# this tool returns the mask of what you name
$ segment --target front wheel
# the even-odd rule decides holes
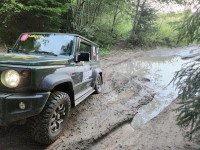
[[[100,74],[98,74],[95,84],[95,88],[93,89],[95,89],[95,93],[98,94],[102,92],[102,79]]]
[[[52,143],[59,138],[67,122],[68,117],[71,106],[70,98],[69,98],[68,94],[67,94],[63,92],[55,91],[56,92],[52,92],[43,110],[39,115],[32,118],[31,121],[32,122],[31,126],[31,130],[32,136],[34,139],[36,141],[43,144],[50,144]]]

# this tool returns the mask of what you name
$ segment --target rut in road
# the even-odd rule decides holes
[[[113,91],[106,93],[98,95],[94,95],[88,98],[88,100],[84,102],[72,111],[66,130],[64,134],[60,139],[60,140],[55,143],[47,148],[52,149],[88,149],[92,145],[100,140],[122,125],[128,122],[130,123],[140,107],[150,102],[154,97],[153,91],[142,85],[140,83],[142,79],[141,78],[133,77],[134,78],[124,79],[124,85],[123,82],[120,83],[121,87],[117,88],[115,87]],[[144,82],[148,82],[145,79]]]

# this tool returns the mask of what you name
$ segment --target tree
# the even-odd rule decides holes
[[[100,11],[103,6],[102,7],[103,0],[77,0],[75,1],[71,0],[71,7],[73,19],[72,21],[74,33],[80,34],[85,36],[91,39],[94,39],[95,34],[96,26],[94,26],[94,22],[95,22],[97,18],[98,20],[97,16],[100,16],[101,12],[102,11]]]
[[[200,42],[199,34],[200,18],[200,6],[193,14],[191,13],[186,13],[186,15],[183,19],[183,20],[174,23],[174,29],[178,31],[178,42],[182,42],[183,41],[187,44],[189,44],[193,42]],[[196,5],[200,4],[200,0],[158,0],[160,1],[169,3],[170,2],[175,2],[179,4],[186,5],[190,5],[194,4]],[[189,10],[188,12],[190,12]]]
[[[56,32],[73,33],[80,34],[92,40],[94,40],[100,44],[105,45],[111,44],[114,38],[118,39],[116,32],[115,28],[116,28],[120,18],[123,16],[119,14],[123,11],[124,4],[126,4],[125,0],[62,0],[4,0],[0,1],[0,38],[8,43],[13,43],[21,32]],[[105,22],[101,20],[105,20],[105,19],[109,21]],[[105,15],[109,14],[109,16]]]
[[[122,38],[122,34],[120,32],[118,28],[123,28],[122,21],[126,27],[125,20],[127,18],[131,18],[133,28],[131,33],[130,40],[133,45],[142,45],[150,42],[150,37],[156,30],[154,21],[156,18],[155,10],[149,7],[147,0],[78,0],[1,0],[0,5],[0,38],[8,43],[13,43],[18,35],[23,32],[56,32],[73,33],[80,34],[90,39],[96,41],[100,45],[104,46],[111,45],[118,39]]]
[[[179,103],[179,107],[176,109],[174,109],[178,112],[179,112],[177,119],[178,123],[178,125],[183,126],[190,126],[190,130],[188,131],[186,136],[189,136],[187,137],[192,138],[192,135],[198,131],[200,130],[200,68],[200,64],[199,62],[193,63],[194,62],[190,63],[187,63],[180,71],[176,72],[175,76],[173,80],[174,83],[179,91],[179,97],[180,99],[178,105]]]
[[[63,13],[64,13],[68,10],[70,5],[69,4],[66,0],[63,1],[59,0],[36,0],[38,1],[32,0],[4,0],[0,2],[0,23],[1,21],[0,30],[0,38],[8,43],[13,43],[18,35],[23,32],[32,32],[39,31],[44,32],[48,31],[59,32],[61,25],[62,21],[63,21],[61,17]]]
[[[134,1],[130,1],[130,2],[132,5],[132,13],[130,14],[132,19],[133,25],[132,31],[129,40],[133,45],[137,45],[141,46],[146,44],[150,42],[148,38],[151,34],[155,33],[157,29],[156,29],[154,21],[156,20],[156,16],[155,11],[153,8],[148,7],[148,5],[147,0],[142,0],[144,1],[138,0]]]
[[[189,126],[190,128],[186,135],[187,137],[192,138],[193,134],[200,130],[200,63],[198,62],[191,62],[193,63],[189,63],[185,64],[181,70],[177,72],[176,73],[172,81],[176,86],[179,91],[179,108],[175,109],[178,113],[177,121],[179,126]],[[191,16],[189,12],[182,21],[175,24],[175,29],[178,30],[178,41],[184,41],[188,44],[194,42],[198,42],[200,41],[199,34],[200,16],[199,18],[200,12],[200,8],[195,12]],[[186,4],[190,1],[180,0],[174,0],[182,4]],[[199,2],[200,4],[200,1],[196,1]]]
[[[200,7],[196,12],[191,15],[188,15],[188,16],[184,18],[186,19],[181,21],[177,23],[176,22],[175,29],[178,30],[178,42],[183,41],[187,44],[189,44],[193,42],[200,42],[200,36],[199,32],[200,26]]]
[[[123,6],[127,4],[124,0],[77,0],[75,1],[71,0],[71,5],[73,17],[73,25],[74,33],[80,34],[83,35],[88,38],[97,42],[98,44],[106,46],[107,45],[112,44],[113,40],[118,38],[115,28],[116,28],[120,17],[121,19],[122,15],[120,15],[123,11]]]

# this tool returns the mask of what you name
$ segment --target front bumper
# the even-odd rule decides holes
[[[13,93],[9,94],[5,93],[0,93],[0,126],[4,126],[16,121],[22,120],[32,116],[38,115],[43,109],[50,94],[50,92],[45,92],[41,93],[33,93],[29,94]],[[24,103],[26,107],[23,110],[19,108],[19,103],[22,102]]]

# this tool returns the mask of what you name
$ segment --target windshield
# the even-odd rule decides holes
[[[74,36],[61,34],[29,34],[25,33],[27,34],[22,34],[15,45],[13,49],[13,52],[26,53],[34,53],[47,54],[64,55],[68,55],[68,56],[72,54],[73,47],[74,43]]]

